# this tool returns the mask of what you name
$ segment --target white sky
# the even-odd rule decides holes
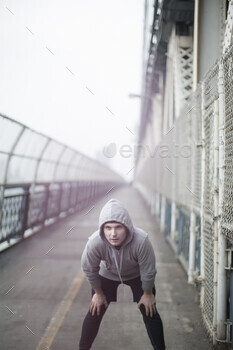
[[[103,148],[112,143],[116,143],[116,156],[108,159],[114,168],[123,174],[127,174],[132,169],[135,155],[133,151],[137,141],[140,105],[140,99],[129,99],[128,93],[140,93],[141,84],[143,18],[144,0],[17,0],[1,1],[0,8],[0,45],[1,49],[0,62],[0,112],[64,143],[92,157],[98,152],[104,156]],[[120,156],[120,148],[124,145],[128,145],[132,151]],[[128,176],[132,176],[132,170]]]

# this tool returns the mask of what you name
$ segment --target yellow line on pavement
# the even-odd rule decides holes
[[[49,350],[50,347],[53,342],[56,335],[63,322],[64,319],[72,304],[72,303],[76,296],[84,280],[84,275],[81,270],[80,270],[78,274],[74,279],[68,291],[65,296],[61,302],[57,311],[50,321],[50,322],[43,335],[38,346],[37,346],[36,350]]]

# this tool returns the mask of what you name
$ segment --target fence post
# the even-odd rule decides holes
[[[227,264],[226,245],[226,239],[222,233],[221,235],[221,222],[219,219],[218,224],[218,257],[219,261],[218,268],[218,277],[217,300],[217,340],[226,340],[226,328],[225,324],[227,315],[227,276],[225,268]],[[219,80],[218,84],[219,98],[219,214],[221,218],[223,209],[224,181],[224,153],[225,143],[224,122],[225,118],[224,91],[224,80],[223,63],[221,59],[219,67]]]
[[[192,210],[190,217],[190,233],[189,252],[189,260],[188,279],[188,283],[193,284],[194,282],[195,261],[196,249],[196,216],[194,212]]]
[[[29,205],[30,195],[29,188],[30,190],[30,185],[26,186],[26,189],[24,189],[26,192],[25,197],[25,201],[24,216],[22,228],[22,230],[21,235],[23,239],[24,236],[24,232],[25,232],[27,228],[28,216]]]
[[[200,212],[201,222],[200,228],[201,234],[200,232],[201,240],[201,255],[200,264],[201,278],[201,282],[200,303],[202,308],[203,308],[204,302],[204,296],[205,290],[204,281],[205,275],[204,262],[205,254],[203,238],[204,230],[204,202],[205,180],[205,163],[206,159],[205,152],[205,138],[204,117],[204,112],[205,108],[204,106],[205,102],[204,83],[202,83],[201,88],[201,108],[202,130],[202,146],[201,167],[201,208]]]
[[[230,320],[233,324],[233,251],[232,254],[231,259],[231,263],[230,280]],[[232,346],[233,344],[233,326],[232,324],[231,330],[231,334]]]
[[[214,220],[213,224],[214,236],[214,280],[213,303],[214,307],[213,314],[213,344],[216,344],[217,312],[217,300],[218,278],[218,232],[219,210],[218,206],[219,202],[219,198],[218,194],[219,186],[218,170],[219,164],[219,102],[218,100],[214,102]]]

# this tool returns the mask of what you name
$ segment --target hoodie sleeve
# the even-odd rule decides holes
[[[140,271],[140,275],[142,283],[142,289],[147,291],[148,290],[152,290],[152,289],[154,285],[155,276],[157,271],[156,269],[155,256],[153,248],[151,243],[148,237],[146,237],[144,241],[141,244],[138,251],[138,260]]]
[[[100,254],[99,254],[97,246],[94,244],[93,240],[88,240],[88,241],[82,255],[81,262],[81,264],[83,271],[92,287],[92,288],[96,288],[101,286],[100,278],[99,277],[99,273],[101,258]]]

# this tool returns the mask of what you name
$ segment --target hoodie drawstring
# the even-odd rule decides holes
[[[122,281],[121,273],[123,258],[123,249],[120,257],[120,267],[119,267],[116,256],[114,248],[112,248],[112,252],[113,252],[114,259],[118,274],[119,278],[121,282],[122,285],[123,283],[123,279]]]

